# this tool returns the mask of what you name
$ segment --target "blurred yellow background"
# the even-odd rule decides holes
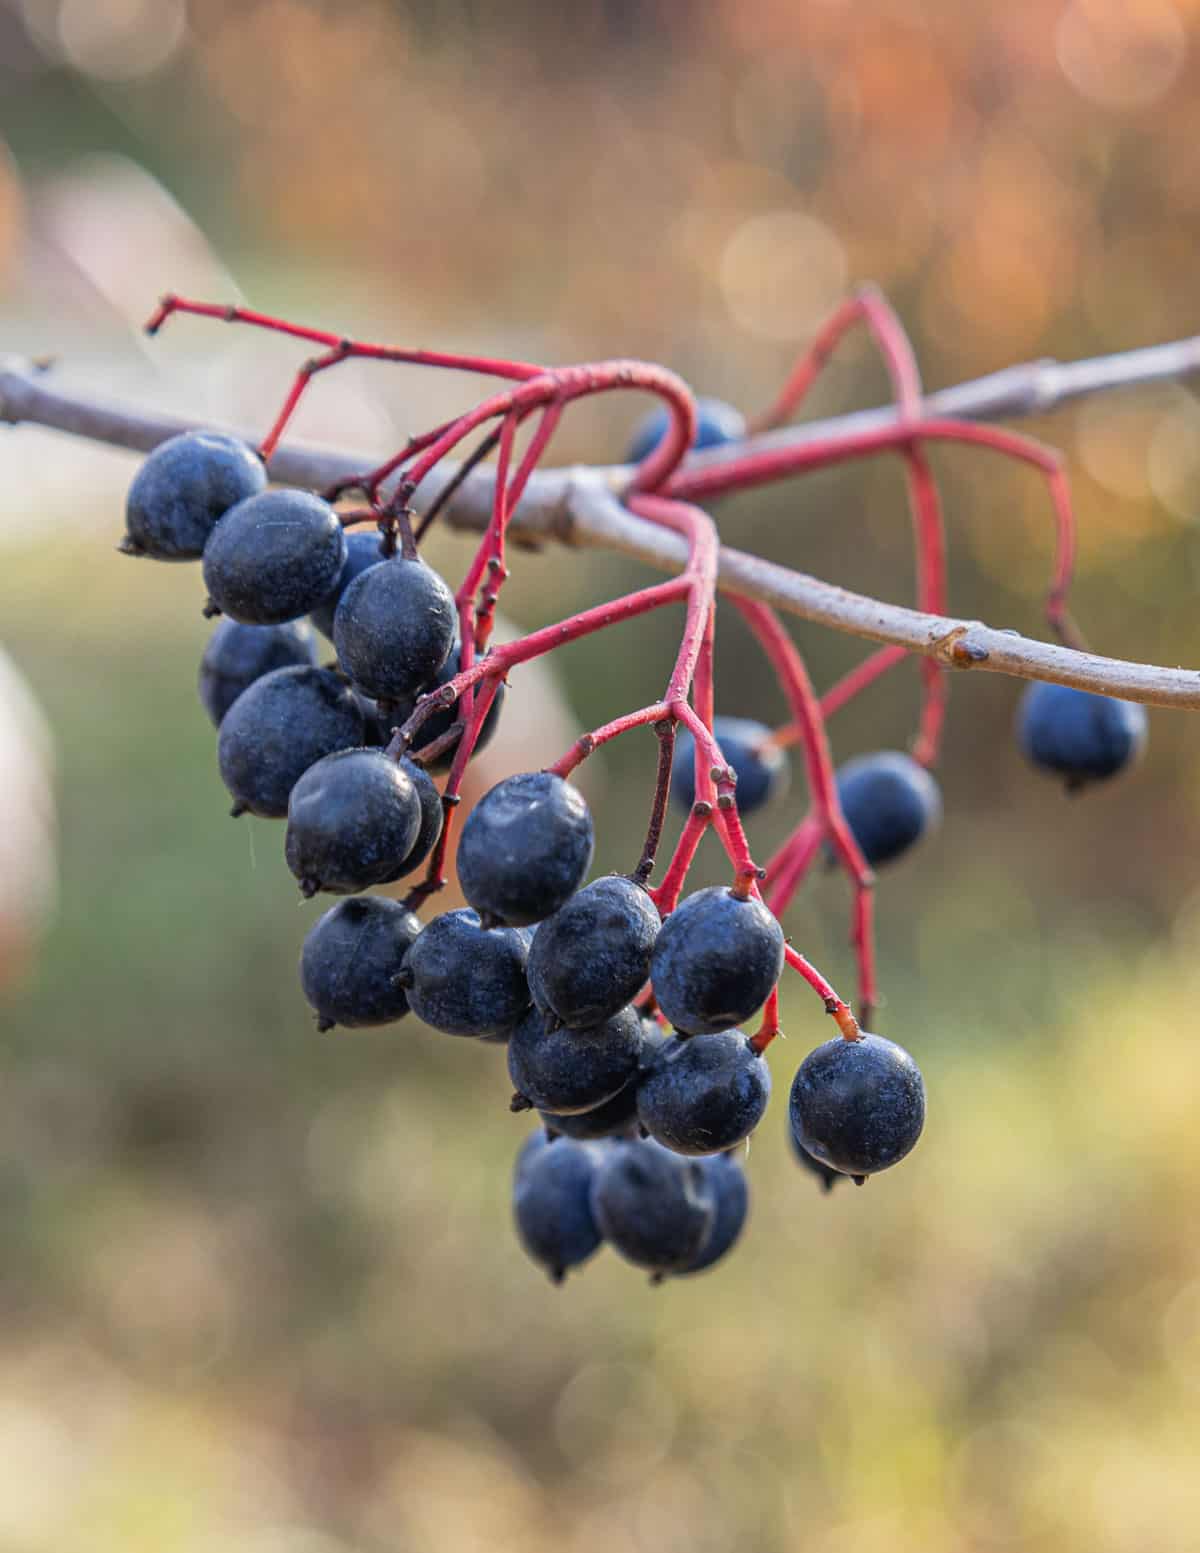
[[[193,677],[206,630],[194,568],[134,566],[114,553],[131,459],[24,427],[0,435],[0,633],[45,709],[56,747],[61,828],[58,908],[4,1003],[0,1095],[0,1549],[260,1553],[707,1553],[1186,1553],[1200,1543],[1200,1254],[1198,1243],[1200,732],[1187,715],[1153,714],[1149,758],[1131,778],[1074,802],[1024,768],[1010,737],[1018,686],[981,674],[953,685],[942,834],[881,881],[882,1030],[911,1049],[927,1075],[931,1119],[919,1150],[895,1173],[824,1199],[787,1154],[785,1087],[825,1024],[815,999],[789,988],[773,1105],[751,1152],[752,1220],[739,1251],[710,1276],[657,1289],[607,1255],[556,1291],[522,1257],[509,1226],[509,1165],[526,1125],[507,1114],[502,1053],[415,1028],[317,1037],[297,985],[296,954],[316,906],[298,905],[275,825],[229,819]],[[825,309],[861,280],[880,281],[911,328],[931,388],[1043,354],[1083,356],[1197,332],[1195,256],[1200,230],[1200,4],[1195,0],[745,0],[482,4],[477,0],[0,0],[0,353],[57,354],[64,382],[263,429],[298,359],[294,346],[185,319],[152,343],[136,330],[161,290],[193,291],[391,340],[559,361],[628,353],[664,360],[706,391],[760,408]],[[1170,663],[1196,661],[1200,400],[1182,384],[1084,404],[1029,428],[1066,450],[1082,525],[1076,613],[1100,651]],[[718,518],[732,543],[900,601],[913,592],[901,475],[881,462],[727,502]],[[1035,632],[1051,554],[1048,501],[1029,474],[961,449],[935,452],[951,525],[954,611]],[[470,380],[351,365],[313,390],[299,432],[378,452],[469,402]],[[677,622],[654,617],[562,655],[560,690],[586,727],[658,693]],[[520,556],[504,607],[529,627],[634,585],[645,575],[620,559]],[[603,870],[634,863],[655,754],[649,737],[598,755],[591,778]],[[807,886],[787,927],[841,988],[852,984],[845,883],[830,875]],[[904,668],[837,719],[836,756],[905,743],[915,718],[915,672]],[[720,618],[718,709],[782,721],[784,707],[736,622]],[[554,444],[555,460],[616,460],[639,406],[574,412]],[[821,380],[810,408],[828,415],[884,396],[882,372],[856,339]],[[862,649],[803,626],[797,634],[823,687]],[[798,782],[783,813],[762,815],[750,837],[765,856],[805,802]],[[466,543],[440,537],[434,559],[460,572]],[[28,834],[46,864],[45,815],[31,802]],[[43,865],[26,898],[40,911],[51,895]]]

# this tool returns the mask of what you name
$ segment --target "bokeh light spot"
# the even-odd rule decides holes
[[[803,339],[842,295],[847,283],[848,258],[840,240],[827,225],[798,211],[777,210],[749,217],[730,235],[720,259],[720,283],[727,307],[738,324],[749,333],[771,339]]]
[[[1062,15],[1057,31],[1057,55],[1062,72],[1082,96],[1107,108],[1134,109],[1154,103],[1168,91],[1183,66],[1187,45],[1186,33],[1175,8],[1164,0],[1141,0],[1137,3],[1112,4],[1110,0],[1076,0]]]
[[[108,0],[102,5],[93,0],[63,0],[58,17],[58,40],[65,60],[84,74],[112,82],[127,82],[152,74],[167,65],[179,51],[187,36],[186,0]]]

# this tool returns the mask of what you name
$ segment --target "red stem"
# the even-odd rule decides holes
[[[736,597],[734,602],[761,645],[783,688],[802,738],[808,783],[817,819],[851,879],[855,896],[853,940],[857,954],[860,1003],[867,1009],[877,1002],[871,907],[862,903],[871,893],[875,879],[842,813],[830,747],[821,710],[800,652],[773,609],[758,601]],[[808,849],[807,833],[802,825],[801,849]]]
[[[664,917],[674,910],[699,845],[712,820],[713,806],[705,800],[698,800],[690,811],[665,874],[659,886],[649,892]]]
[[[790,418],[844,336],[857,322],[864,322],[887,367],[902,424],[911,427],[921,420],[922,388],[918,365],[910,341],[897,315],[875,287],[865,287],[838,307],[799,362],[771,409],[755,424],[758,431],[780,425]],[[918,578],[918,608],[931,613],[946,614],[945,530],[937,489],[927,460],[915,437],[900,449],[905,460],[909,503],[912,514]],[[949,681],[932,658],[921,663],[922,708],[913,757],[927,766],[936,760]]]
[[[806,958],[788,944],[785,948],[785,960],[823,999],[827,1012],[835,1019],[844,1038],[848,1040],[860,1039],[861,1032],[849,1006],[839,998],[831,984],[816,970]]]
[[[898,424],[836,434],[807,444],[763,448],[702,467],[681,469],[668,483],[668,495],[696,502],[778,481],[811,469],[826,467],[859,458],[903,450],[915,439],[978,446],[1032,465],[1045,477],[1056,518],[1056,558],[1053,584],[1046,603],[1047,618],[1061,640],[1074,646],[1082,640],[1064,605],[1073,571],[1076,523],[1060,455],[1031,439],[997,427],[949,419],[923,417],[911,425]]]
[[[762,1023],[758,1031],[749,1041],[750,1048],[761,1056],[775,1037],[780,1034],[779,1021],[779,993],[777,984],[769,996],[762,1012]]]
[[[774,914],[781,918],[820,849],[825,830],[816,815],[810,812],[800,823],[767,865],[765,884],[767,902]]]

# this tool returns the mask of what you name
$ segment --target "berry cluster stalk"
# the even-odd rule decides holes
[[[797,363],[753,430],[765,433],[788,423],[844,336],[860,322],[868,331],[888,371],[897,414],[888,424],[857,425],[807,442],[777,443],[768,437],[724,457],[683,464],[697,434],[697,406],[686,383],[663,367],[625,359],[558,368],[505,359],[377,345],[251,311],[167,295],[146,325],[153,335],[175,314],[188,314],[280,333],[319,348],[298,370],[258,450],[270,460],[314,378],[347,360],[371,360],[459,371],[500,379],[503,385],[460,415],[408,439],[403,447],[372,468],[339,477],[325,493],[332,501],[360,491],[368,504],[341,511],[344,524],[372,521],[413,562],[429,525],[486,456],[497,455],[489,518],[455,597],[460,641],[458,671],[445,685],[422,697],[388,746],[390,755],[428,761],[452,747],[454,754],[442,796],[446,820],[425,877],[408,898],[414,905],[443,887],[446,852],[462,780],[500,686],[512,669],[561,646],[667,605],[685,606],[679,649],[661,699],[617,717],[581,737],[549,769],[564,779],[601,746],[636,728],[652,727],[660,743],[646,841],[631,877],[647,885],[655,868],[679,725],[693,735],[695,799],[653,898],[663,916],[675,909],[704,834],[712,828],[730,863],[734,894],[764,899],[781,916],[823,846],[828,845],[851,879],[860,1012],[866,1021],[877,1001],[873,931],[873,875],[841,809],[825,721],[908,654],[900,645],[883,646],[819,699],[798,650],[774,610],[757,598],[734,598],[779,681],[791,717],[768,742],[802,746],[812,808],[763,871],[750,854],[737,805],[736,778],[714,735],[713,663],[720,550],[716,526],[696,502],[850,460],[892,451],[903,458],[917,561],[917,605],[928,617],[945,615],[947,587],[945,523],[927,446],[945,441],[982,447],[1033,466],[1046,481],[1056,519],[1056,557],[1046,616],[1063,643],[1081,645],[1066,605],[1075,554],[1075,516],[1058,454],[1014,433],[949,418],[930,409],[910,343],[895,313],[876,290],[867,287],[838,307]],[[507,533],[569,405],[593,395],[633,390],[657,395],[667,411],[666,431],[630,476],[622,497],[627,513],[686,542],[687,564],[677,577],[588,609],[499,647],[490,642],[496,606],[508,574]],[[944,719],[947,683],[944,665],[932,654],[921,659],[922,705],[912,753],[921,764],[935,763]],[[820,997],[848,1040],[857,1039],[858,1022],[827,980],[790,945],[785,960]],[[411,508],[415,493],[477,432],[483,438],[449,479],[417,528]],[[413,748],[417,733],[435,712],[454,709],[449,731],[423,749]],[[770,996],[754,1044],[761,1052],[778,1032],[778,997]],[[518,461],[516,439],[528,421],[534,430]]]

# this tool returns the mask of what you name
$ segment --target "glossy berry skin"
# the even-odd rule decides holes
[[[565,1024],[578,1027],[601,1022],[629,1003],[648,980],[651,954],[661,925],[660,915],[645,889],[624,875],[599,879],[579,890],[560,910],[537,925],[528,967],[530,988],[538,1008]]]
[[[446,734],[459,716],[459,702],[450,707],[437,710],[422,723],[412,742],[411,750],[422,751]],[[507,692],[506,686],[501,681],[494,695],[474,746],[473,754],[485,748],[494,736]],[[456,644],[433,682],[422,687],[422,693],[429,693],[447,684],[460,670],[461,647]],[[429,770],[440,773],[450,770],[459,742],[456,738],[444,751],[426,763]],[[416,707],[416,697],[394,705],[390,721],[396,726],[402,725]]]
[[[316,664],[316,646],[311,632],[301,625],[293,623],[273,626],[249,626],[230,620],[221,620],[211,636],[201,659],[198,681],[200,698],[214,725],[219,726],[226,712],[241,693],[257,680],[279,668]]]
[[[291,790],[307,769],[328,754],[362,744],[363,718],[352,691],[336,673],[310,666],[278,669],[256,681],[240,695],[223,718],[218,735],[218,759],[221,776],[235,802],[234,813],[248,811],[264,817],[283,818],[287,813]]]
[[[463,894],[481,915],[515,926],[535,924],[560,909],[580,886],[591,862],[595,837],[590,812],[580,792],[554,773],[534,772],[515,775],[494,786],[474,808],[463,829],[457,856],[457,870]]]
[[[414,784],[396,762],[379,750],[359,748],[339,751],[316,762],[296,782],[289,799],[285,858],[304,893],[352,894],[394,878],[416,844],[421,824],[421,806]]]
[[[413,700],[440,672],[454,644],[457,620],[453,597],[442,578],[423,562],[398,557],[363,571],[348,584],[334,613],[333,637],[340,664],[358,688],[374,698],[395,701]]]
[[[743,416],[736,408],[721,400],[709,397],[702,397],[697,400],[697,429],[694,448],[700,449],[742,439],[746,434],[746,424]],[[657,447],[667,432],[670,422],[669,412],[662,406],[649,412],[638,425],[626,453],[626,463],[639,463]]]
[[[527,1254],[547,1272],[553,1282],[560,1283],[568,1270],[585,1262],[603,1243],[591,1209],[591,1192],[597,1169],[597,1151],[564,1138],[556,1147],[521,1153],[514,1171],[513,1208],[517,1235]]]
[[[925,1120],[924,1081],[915,1062],[903,1048],[877,1035],[865,1033],[855,1042],[838,1037],[813,1050],[800,1066],[793,1083],[790,1099],[790,1119],[794,1140],[813,1157],[843,1174],[861,1178],[885,1170],[903,1159],[918,1141]]]
[[[198,560],[217,522],[236,504],[265,490],[267,480],[264,465],[255,452],[243,442],[223,434],[199,431],[176,436],[158,445],[145,460],[131,484],[126,503],[127,535],[120,548],[128,554],[168,561]]]
[[[346,558],[346,537],[333,507],[304,491],[276,489],[249,498],[227,511],[204,548],[203,571],[211,607],[244,624],[277,624],[300,618],[318,605],[335,583]]]
[[[593,1185],[591,1202],[594,1218],[603,1236],[623,1258],[644,1269],[663,1275],[687,1270],[699,1257],[716,1220],[716,1197],[710,1175],[700,1160],[682,1158],[651,1140],[616,1140],[606,1148]],[[560,1145],[553,1143],[546,1153],[551,1154]]]
[[[938,785],[930,773],[902,752],[887,751],[857,757],[847,762],[837,771],[837,788],[844,816],[866,860],[872,866],[880,866],[898,858],[941,821],[942,805]]]
[[[663,924],[651,960],[651,977],[660,1009],[674,1027],[685,1034],[696,1035],[728,1030],[744,1022],[763,1004],[777,982],[783,966],[784,942],[782,928],[766,906],[753,898],[740,899],[725,887],[710,887],[687,896]]]
[[[713,731],[725,760],[737,776],[736,799],[739,814],[746,816],[785,792],[789,781],[790,769],[785,751],[763,742],[770,738],[771,730],[761,723],[750,719],[718,716],[713,720]],[[677,736],[672,768],[671,798],[680,808],[690,809],[695,801],[695,740],[685,728]]]
[[[417,837],[409,851],[385,882],[393,882],[411,873],[426,860],[440,836],[444,821],[444,809],[440,795],[433,781],[422,767],[405,757],[398,762],[399,768],[413,785],[419,803],[419,823]]]
[[[655,1020],[643,1017],[641,1023],[643,1041],[637,1072],[612,1099],[584,1112],[563,1115],[543,1111],[539,1113],[548,1135],[554,1137],[561,1135],[580,1141],[594,1141],[615,1136],[632,1134],[638,1129],[637,1098],[639,1077],[652,1066],[659,1052],[672,1038]]]
[[[633,1009],[627,1007],[599,1025],[578,1029],[565,1026],[547,1027],[544,1016],[535,1007],[518,1024],[508,1043],[508,1071],[518,1096],[542,1112],[567,1115],[587,1111],[608,1102],[624,1088],[638,1072],[643,1040],[640,1018]]]
[[[1068,791],[1078,790],[1091,783],[1110,779],[1138,758],[1147,738],[1147,717],[1144,706],[1056,684],[1039,683],[1031,685],[1021,698],[1016,732],[1021,750],[1036,767],[1064,780]]]
[[[450,1035],[495,1038],[505,1038],[525,1015],[531,1004],[525,973],[529,939],[513,929],[484,930],[475,911],[460,908],[431,919],[410,948],[403,967],[402,983],[407,989],[410,1006],[418,1018],[435,1029]]]
[[[373,529],[346,533],[346,559],[331,591],[310,614],[311,624],[329,640],[333,640],[333,620],[336,609],[349,584],[362,572],[386,559],[381,548],[381,534]]]
[[[739,1160],[731,1153],[714,1154],[700,1160],[713,1190],[716,1207],[714,1222],[695,1260],[680,1270],[680,1275],[689,1275],[708,1270],[729,1252],[742,1233],[749,1212],[749,1190],[746,1176]]]
[[[338,1025],[351,1028],[377,1026],[397,1021],[409,1011],[407,996],[397,980],[404,956],[422,927],[416,916],[397,902],[378,896],[365,896],[339,901],[314,924],[305,939],[300,962],[303,993],[317,1015],[318,1030],[326,1030]]]
[[[788,1136],[795,1157],[799,1165],[818,1179],[825,1193],[830,1192],[836,1184],[847,1179],[844,1174],[831,1168],[808,1152],[797,1140],[789,1122]]]
[[[673,1152],[698,1156],[721,1152],[737,1145],[751,1134],[765,1111],[771,1091],[770,1069],[738,1030],[672,1040],[661,1050],[653,1067],[640,1081],[638,1092],[638,1119],[650,1135]]]

